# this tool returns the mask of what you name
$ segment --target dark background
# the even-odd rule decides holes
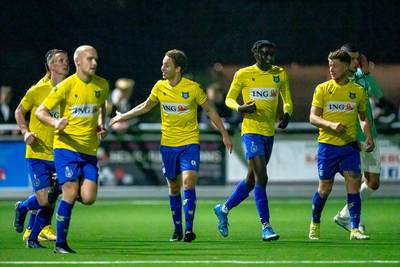
[[[277,64],[325,64],[328,52],[336,49],[346,42],[353,42],[376,63],[400,63],[400,25],[399,21],[400,1],[394,1],[306,1],[230,1],[226,0],[210,1],[130,1],[126,0],[104,1],[8,1],[0,0],[0,84],[7,84],[13,86],[16,100],[20,99],[28,87],[44,75],[43,61],[45,52],[53,48],[66,49],[69,53],[72,67],[72,56],[76,47],[83,44],[90,44],[97,48],[100,59],[98,73],[110,81],[111,88],[118,77],[130,77],[136,80],[136,96],[140,99],[145,99],[154,83],[161,77],[160,68],[162,58],[166,50],[176,48],[184,50],[189,58],[189,71],[194,74],[203,72],[217,61],[227,65],[249,65],[254,62],[249,48],[257,39],[269,39],[278,45]]]

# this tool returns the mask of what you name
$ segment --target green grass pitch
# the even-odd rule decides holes
[[[147,200],[133,200],[111,201],[99,200],[92,206],[84,206],[77,202],[74,208],[68,238],[70,246],[78,252],[74,255],[59,255],[52,252],[54,242],[41,242],[48,248],[42,249],[26,249],[21,235],[15,232],[12,225],[14,214],[14,201],[0,201],[0,266],[159,266],[347,266],[400,266],[400,199],[371,199],[363,203],[363,220],[371,237],[370,241],[350,241],[348,233],[333,223],[332,218],[343,204],[343,200],[329,199],[325,207],[321,223],[321,239],[317,241],[308,241],[308,229],[310,220],[311,204],[310,200],[300,199],[270,199],[271,222],[275,231],[280,234],[280,240],[273,242],[262,242],[261,237],[261,228],[254,203],[250,200],[244,202],[229,214],[230,232],[229,237],[223,238],[218,234],[213,207],[222,200],[206,200],[198,199],[194,228],[197,238],[193,243],[176,242],[172,243],[168,241],[172,233],[172,222],[167,197],[165,201]]]

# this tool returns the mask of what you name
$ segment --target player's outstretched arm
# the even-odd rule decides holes
[[[226,130],[222,121],[220,117],[216,111],[208,104],[208,101],[205,101],[201,106],[207,113],[210,119],[219,131],[221,134],[223,138],[223,142],[230,154],[232,151],[232,147],[233,147],[231,138]]]
[[[147,100],[133,108],[129,111],[125,113],[122,113],[118,111],[116,111],[116,116],[115,116],[110,120],[109,125],[111,126],[116,123],[119,122],[128,120],[134,117],[136,117],[144,114],[148,112],[154,108],[157,104],[158,103],[153,101],[149,98],[147,98]]]

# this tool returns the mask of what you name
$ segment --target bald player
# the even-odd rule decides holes
[[[58,206],[56,226],[57,237],[54,253],[77,253],[70,248],[67,242],[67,235],[71,217],[72,209],[77,198],[85,205],[90,205],[95,202],[97,195],[98,173],[96,153],[99,143],[107,134],[105,127],[105,101],[109,92],[109,86],[106,80],[96,75],[98,63],[98,54],[94,47],[84,44],[76,49],[74,55],[74,61],[76,68],[76,73],[72,75],[56,86],[36,112],[36,116],[44,123],[55,128],[56,132],[54,139],[54,160],[59,183],[62,187],[62,198]],[[58,105],[60,106],[60,118],[56,119],[50,116],[49,110]]]

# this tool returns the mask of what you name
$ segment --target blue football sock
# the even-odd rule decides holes
[[[225,207],[226,206],[228,210],[230,210],[238,205],[244,200],[248,197],[249,193],[253,190],[254,187],[249,186],[244,179],[238,185],[235,190],[228,199],[225,203]]]
[[[313,223],[320,223],[320,219],[322,211],[324,207],[325,203],[327,199],[325,197],[325,199],[320,196],[318,192],[315,192],[312,199],[312,219]]]
[[[45,225],[51,211],[50,212],[50,208],[46,207],[43,207],[39,209],[37,213],[36,219],[31,232],[28,240],[33,241],[37,240],[39,234]]]
[[[49,208],[49,212],[48,217],[47,217],[45,222],[45,226],[48,225],[52,224],[51,223],[55,208],[54,206],[50,207]]]
[[[188,231],[192,231],[193,227],[193,223],[195,214],[196,204],[196,193],[195,189],[188,189],[184,190],[184,203],[185,223],[186,221],[185,230]]]
[[[352,229],[360,227],[359,226],[360,221],[361,205],[361,201],[360,194],[358,193],[348,193],[347,196],[347,203],[349,211],[350,217],[351,227]]]
[[[183,229],[182,228],[182,204],[181,195],[179,194],[175,196],[171,195],[169,195],[170,206],[172,214],[172,217],[174,225],[174,231],[180,233],[182,233]]]
[[[269,218],[270,220],[268,201],[266,193],[266,186],[256,185],[254,189],[254,198],[255,202],[260,218],[262,224],[267,223],[269,223]]]
[[[26,212],[29,210],[37,210],[41,208],[37,200],[37,198],[35,194],[33,194],[30,196],[24,201],[19,205],[19,208],[21,212]]]
[[[63,200],[61,200],[59,204],[56,216],[56,235],[57,235],[56,239],[56,243],[58,244],[62,243],[66,243],[67,236],[72,212],[73,204],[68,203]]]
[[[31,230],[32,229],[35,222],[36,217],[37,213],[37,210],[32,210],[30,214],[30,217],[28,222],[27,229]]]

